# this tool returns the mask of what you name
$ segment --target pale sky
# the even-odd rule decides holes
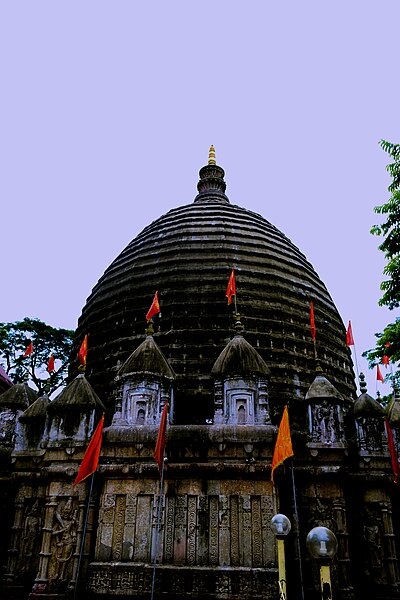
[[[352,320],[359,370],[368,372],[362,351],[374,346],[375,334],[398,315],[378,306],[384,258],[369,229],[381,220],[372,208],[388,199],[387,155],[378,147],[380,138],[400,142],[398,56],[399,1],[388,1],[284,2],[219,0],[183,1],[30,1],[0,1],[1,94],[0,99],[1,222],[0,247],[3,267],[0,300],[0,321],[13,321],[35,316],[56,327],[75,328],[87,296],[111,261],[146,225],[174,207],[190,203],[195,197],[199,170],[207,161],[209,145],[215,144],[217,161],[226,171],[227,194],[231,202],[261,214],[289,237],[305,254],[329,290],[346,326]],[[367,373],[368,391],[375,396],[376,372]],[[388,388],[379,384],[378,389],[387,394]]]

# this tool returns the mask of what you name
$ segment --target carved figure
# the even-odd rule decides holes
[[[22,571],[28,571],[31,569],[33,560],[36,558],[36,548],[40,527],[39,504],[37,499],[32,507],[28,511],[25,518],[22,539],[22,549],[21,556],[23,556]]]
[[[365,440],[365,446],[367,450],[372,451],[382,451],[382,434],[381,423],[378,419],[364,418],[362,421],[362,425],[364,430]]]
[[[75,549],[77,537],[77,511],[72,504],[72,498],[69,498],[61,510],[62,511],[56,513],[55,518],[56,522],[52,534],[56,540],[53,551],[54,565],[53,579],[61,580],[65,579],[66,569]]]
[[[365,543],[365,555],[367,562],[366,575],[376,582],[381,582],[382,552],[380,529],[380,523],[373,511],[373,510],[367,508],[365,511],[365,523],[363,529],[363,536]]]
[[[336,430],[334,417],[332,409],[325,400],[322,404],[315,406],[315,412],[316,428],[319,433],[320,441],[324,443],[329,444],[335,442],[336,438]]]

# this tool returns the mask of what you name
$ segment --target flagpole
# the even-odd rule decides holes
[[[158,545],[159,535],[161,516],[161,511],[163,490],[164,478],[164,461],[163,459],[162,466],[160,484],[160,488],[158,501],[157,518],[157,525],[154,546],[154,553],[153,570],[152,579],[151,600],[153,600],[154,596],[155,583],[156,565],[157,561]]]
[[[89,514],[90,504],[92,494],[95,472],[92,472],[88,496],[84,522],[82,533],[80,549],[78,563],[76,575],[74,591],[73,600],[75,600],[77,595],[78,587],[78,582],[79,578],[82,559],[86,535],[88,518]]]
[[[236,294],[234,295],[235,307],[235,312],[236,316],[238,314],[237,305]]]
[[[291,462],[292,484],[293,489],[294,509],[297,527],[297,544],[299,560],[300,587],[301,593],[301,599],[304,600],[304,587],[303,580],[302,563],[300,543],[300,532],[298,512],[297,506],[296,491],[295,485],[293,463],[293,459]]]
[[[359,372],[357,360],[357,355],[355,343],[353,344],[354,348],[354,363],[355,361],[357,379],[356,386],[356,390],[359,386]]]

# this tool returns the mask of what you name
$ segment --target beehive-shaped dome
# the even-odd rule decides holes
[[[325,286],[303,254],[286,236],[259,214],[230,203],[225,193],[224,170],[211,162],[200,170],[199,193],[194,202],[173,209],[146,227],[121,253],[104,273],[90,295],[78,324],[78,338],[89,332],[90,338],[86,372],[98,394],[110,403],[114,377],[135,346],[140,344],[145,328],[145,316],[157,289],[162,317],[156,315],[154,339],[176,374],[175,397],[175,423],[203,423],[213,413],[213,382],[211,372],[214,363],[232,336],[234,304],[228,306],[225,293],[231,269],[235,269],[238,310],[241,314],[248,342],[256,349],[271,371],[270,400],[280,405],[291,397],[303,398],[314,376],[315,365],[313,342],[310,335],[309,302],[314,301],[318,352],[321,365],[334,386],[346,397],[354,394],[355,388],[350,354],[345,345],[345,327]],[[176,197],[176,191],[171,189],[171,197]]]

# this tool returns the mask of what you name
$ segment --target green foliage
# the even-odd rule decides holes
[[[378,305],[386,306],[391,310],[400,307],[400,144],[395,144],[381,139],[380,144],[383,149],[394,160],[385,167],[393,180],[387,188],[391,195],[387,202],[374,208],[375,213],[385,215],[386,219],[382,224],[372,226],[371,234],[381,236],[383,240],[379,247],[387,260],[383,273],[387,278],[379,285],[383,293]],[[370,368],[373,368],[376,363],[381,363],[383,355],[389,356],[392,365],[400,360],[400,319],[396,319],[394,323],[388,324],[382,333],[376,333],[376,348],[364,351],[363,356],[367,358]],[[385,377],[400,382],[400,374],[389,374]]]
[[[374,208],[374,210],[377,214],[386,215],[386,221],[379,225],[374,225],[371,230],[371,234],[383,237],[383,241],[379,247],[388,261],[383,272],[388,278],[382,282],[380,288],[384,292],[378,304],[387,306],[391,310],[400,306],[400,144],[393,144],[382,139],[379,145],[395,160],[386,167],[392,178],[392,182],[388,188],[392,195],[387,202]]]
[[[42,394],[47,386],[49,395],[65,383],[74,337],[74,332],[66,329],[56,329],[39,320],[26,317],[24,320],[11,323],[0,323],[0,363],[15,384],[31,380],[37,389],[39,394]],[[50,376],[47,370],[48,362],[52,353],[55,357],[55,370]],[[24,353],[32,340],[34,351],[30,356],[24,358]]]
[[[400,361],[400,318],[393,323],[387,325],[382,333],[375,333],[377,340],[375,348],[368,350],[363,353],[363,357],[366,357],[370,368],[374,368],[377,363],[381,363],[383,355],[389,357],[390,363],[388,372],[385,372],[385,367],[381,367],[381,371],[385,378],[396,380],[400,383],[400,373],[396,373],[392,377],[391,373],[393,364]]]

